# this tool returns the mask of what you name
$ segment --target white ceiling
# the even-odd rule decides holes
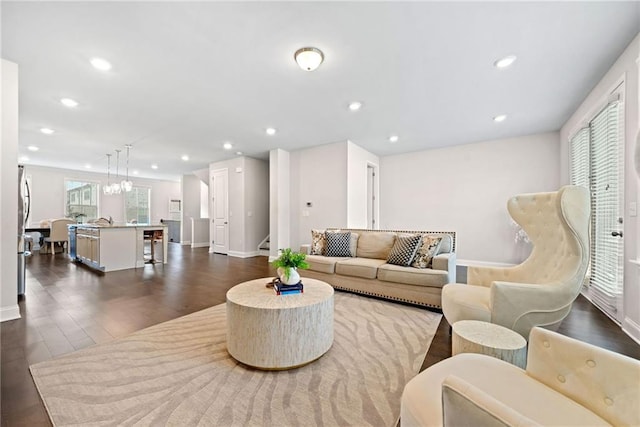
[[[211,162],[232,158],[238,150],[251,157],[267,158],[270,148],[290,150],[349,139],[379,156],[558,130],[640,30],[640,2],[172,2],[2,2],[2,57],[20,65],[20,155],[28,155],[32,164],[82,170],[90,162],[93,171],[106,172],[106,153],[133,143],[130,164],[141,176],[170,179],[206,167]],[[294,51],[312,45],[324,51],[325,61],[316,72],[301,71],[293,60]],[[111,72],[93,70],[88,61],[97,55],[113,63]],[[492,62],[511,53],[519,57],[511,68],[497,71]],[[81,103],[75,110],[60,105],[59,98],[69,97]],[[364,104],[359,112],[350,112],[346,106],[356,99]],[[493,123],[493,115],[508,114],[504,123]],[[38,131],[44,126],[57,131],[48,137]],[[275,136],[265,135],[265,128],[272,126],[279,130]],[[230,152],[221,147],[226,140],[235,144]],[[393,145],[387,139],[394,133],[401,139]],[[26,151],[29,144],[41,148],[36,152]],[[184,154],[191,156],[187,163],[179,158]],[[149,167],[153,162],[160,166],[156,172]]]

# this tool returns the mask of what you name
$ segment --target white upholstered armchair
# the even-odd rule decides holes
[[[531,331],[526,369],[522,369],[501,360],[482,354],[462,353],[432,365],[406,384],[401,401],[401,426],[481,426],[485,427],[526,426],[598,426],[602,425],[631,426],[640,425],[640,361],[540,328],[535,328]]]
[[[532,253],[522,264],[507,268],[468,267],[467,284],[446,284],[442,291],[442,310],[450,325],[460,320],[478,320],[499,324],[515,331],[527,339],[532,326],[558,324],[569,312],[573,302],[580,292],[589,265],[589,232],[590,198],[586,188],[575,186],[565,186],[556,192],[517,195],[508,201],[508,210],[513,219],[524,229],[533,245]]]

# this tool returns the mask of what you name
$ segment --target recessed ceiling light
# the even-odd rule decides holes
[[[47,128],[41,128],[40,130],[43,134],[50,135],[54,133],[55,131],[53,129]]]
[[[158,165],[157,164],[153,164],[152,163],[151,168],[155,170],[156,169],[158,169]]]
[[[138,175],[139,171],[137,170],[133,170],[132,173],[134,175]]]
[[[95,68],[102,71],[109,71],[112,67],[111,63],[110,63],[104,59],[100,58],[92,58],[90,61],[91,65]]]
[[[18,159],[20,160],[18,161],[25,162],[29,161],[29,157],[27,156],[22,156]]]
[[[189,156],[187,155],[182,155],[181,159],[184,161],[188,161],[189,160]]]
[[[348,107],[350,111],[357,111],[361,109],[362,105],[362,103],[357,101],[353,102],[351,102]]]
[[[236,155],[243,155],[243,152],[242,151],[238,151],[237,150]]]
[[[397,135],[391,135],[389,138],[389,142],[394,143],[398,142],[399,138]]]
[[[35,152],[39,150],[39,147],[35,146],[29,146],[26,148],[30,151]]]
[[[271,127],[266,129],[266,133],[269,135],[275,135],[276,131],[277,132],[275,128],[271,128]]]
[[[509,55],[494,62],[494,66],[499,69],[503,69],[508,67],[514,63],[514,61],[518,58],[514,55]]]
[[[503,122],[507,117],[507,115],[503,115],[505,114],[501,115],[498,115],[493,118],[494,121],[497,122]]]
[[[87,169],[91,169],[92,167],[92,165],[87,163],[84,167]]]
[[[72,99],[68,98],[62,98],[60,101],[62,104],[68,107],[73,108],[78,106],[78,102]]]
[[[233,146],[230,142],[227,142],[223,144],[223,148],[227,150],[229,150],[234,147]]]

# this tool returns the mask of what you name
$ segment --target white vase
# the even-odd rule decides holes
[[[296,269],[294,268],[289,268],[289,276],[288,280],[285,276],[285,269],[281,267],[277,269],[278,278],[279,277],[282,283],[289,285],[297,284],[300,280],[300,276]]]

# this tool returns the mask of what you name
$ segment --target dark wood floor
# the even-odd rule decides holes
[[[274,272],[264,257],[244,259],[209,254],[206,248],[192,249],[174,244],[169,244],[169,263],[165,265],[148,265],[143,268],[100,274],[68,261],[65,255],[35,255],[27,259],[27,293],[20,303],[22,318],[0,324],[1,346],[1,384],[0,409],[2,426],[28,426],[51,425],[28,370],[29,365],[98,343],[103,343],[149,326],[225,302],[226,291],[237,283],[255,278],[273,276]],[[581,296],[560,329],[561,333],[640,359],[640,347],[622,332],[623,331]],[[449,326],[443,319],[423,364],[424,368],[450,356]]]

